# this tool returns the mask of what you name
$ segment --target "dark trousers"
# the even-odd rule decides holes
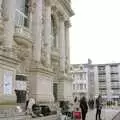
[[[96,112],[96,120],[102,120],[101,119],[101,109],[97,109]],[[99,119],[98,118],[99,116]]]
[[[85,120],[86,116],[86,113],[82,112],[82,120]]]

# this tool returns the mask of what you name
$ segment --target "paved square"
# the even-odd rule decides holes
[[[102,120],[112,120],[112,119],[120,110],[118,109],[102,109],[102,114],[101,112]],[[86,120],[95,120],[96,109],[92,110],[89,110],[87,114]]]

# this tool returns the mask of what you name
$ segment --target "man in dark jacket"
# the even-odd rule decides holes
[[[82,114],[82,120],[85,120],[88,109],[87,102],[85,97],[81,97],[83,98],[80,100],[80,106]]]
[[[102,103],[102,98],[100,94],[96,100],[96,120],[98,120],[97,118],[99,117],[99,120],[100,120],[101,120],[101,115]]]

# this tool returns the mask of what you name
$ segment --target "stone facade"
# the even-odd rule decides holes
[[[78,98],[80,99],[82,96],[86,96],[84,97],[88,98],[88,65],[87,67],[85,63],[85,65],[83,64],[72,64],[71,67],[71,73],[73,80],[72,86],[72,90],[73,98],[77,97]]]
[[[0,14],[0,81],[1,85],[0,90],[0,102],[14,102],[16,99],[15,91],[16,87],[16,75],[26,76],[26,85],[25,83],[26,88],[29,92],[29,96],[35,98],[37,102],[41,102],[47,103],[55,101],[54,91],[56,91],[56,101],[67,100],[72,100],[71,87],[72,80],[69,76],[69,66],[70,62],[69,51],[69,39],[70,17],[74,14],[71,8],[71,4],[70,0],[11,0],[0,0],[0,5],[1,9]],[[22,82],[17,82],[18,86],[23,85],[24,78]],[[56,89],[53,88],[54,84],[56,84]]]

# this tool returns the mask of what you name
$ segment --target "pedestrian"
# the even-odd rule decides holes
[[[85,97],[83,96],[80,101],[80,106],[82,114],[82,120],[85,120],[87,112],[88,112],[88,107],[87,102]]]
[[[27,110],[27,114],[31,114],[29,115],[34,116],[34,114],[32,110],[32,106],[35,104],[35,99],[34,98],[30,98],[28,103]]]
[[[90,109],[94,109],[94,100],[93,99],[89,99],[88,104]]]
[[[96,120],[98,120],[98,116],[99,118],[99,120],[101,120],[101,116],[102,104],[102,98],[100,94],[96,100]]]

